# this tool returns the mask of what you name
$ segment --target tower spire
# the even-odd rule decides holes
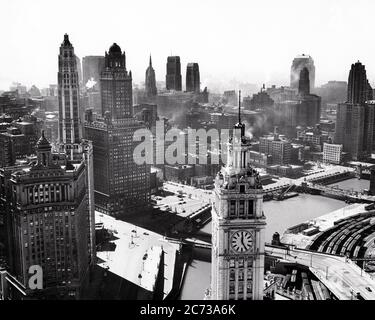
[[[241,90],[239,90],[239,101],[238,106],[239,104],[238,112],[239,120],[239,124],[241,124]]]
[[[152,67],[152,63],[151,54],[150,52],[149,65],[151,67]]]

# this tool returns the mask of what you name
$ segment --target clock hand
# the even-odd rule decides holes
[[[241,235],[241,242],[245,250],[247,250],[247,248],[244,242],[244,238],[242,233]]]

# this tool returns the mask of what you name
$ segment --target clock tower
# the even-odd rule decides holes
[[[233,134],[228,143],[228,154],[227,163],[216,176],[215,183],[215,200],[212,211],[212,259],[211,282],[211,299],[218,300],[262,300],[264,285],[264,246],[265,242],[264,233],[266,224],[263,212],[263,191],[258,172],[249,165],[250,138],[245,136],[245,125],[241,123],[240,106],[239,101],[239,122],[234,126]]]

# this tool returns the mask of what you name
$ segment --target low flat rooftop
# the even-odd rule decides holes
[[[177,215],[184,218],[189,216],[195,212],[210,204],[210,200],[212,196],[212,192],[208,190],[199,189],[194,187],[171,182],[166,182],[163,186],[165,190],[170,192],[174,194],[164,197],[156,197],[155,199],[160,210],[164,211],[168,210],[175,213]]]
[[[151,292],[158,271],[158,258],[161,249],[164,253],[164,297],[172,290],[176,253],[179,248],[178,244],[169,242],[161,235],[143,228],[135,226],[129,223],[122,221],[101,213],[95,211],[95,219],[96,223],[103,223],[105,229],[112,231],[115,239],[110,242],[116,245],[113,251],[98,251],[97,256],[99,259],[98,265],[103,268]],[[148,258],[144,260],[146,252]],[[141,273],[143,278],[138,278]]]

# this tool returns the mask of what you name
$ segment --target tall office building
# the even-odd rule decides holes
[[[300,74],[298,86],[298,91],[300,95],[309,95],[310,93],[310,85],[309,72],[307,68],[305,67],[301,70]]]
[[[120,47],[115,43],[110,47],[109,52],[105,52],[105,67],[102,71],[100,80],[101,86],[102,108],[102,115],[108,117],[113,121],[133,117],[132,96],[132,78],[131,71],[126,71],[126,61],[125,52],[122,52]]]
[[[66,144],[74,144],[80,142],[82,135],[80,107],[79,103],[80,99],[79,88],[79,77],[77,67],[77,62],[73,47],[69,40],[68,34],[64,34],[64,40],[60,47],[60,53],[58,59],[58,63],[59,67],[58,72],[58,89],[59,111],[59,142]]]
[[[83,71],[83,86],[86,86],[89,80],[92,80],[99,84],[101,71],[104,69],[105,60],[104,56],[85,56],[82,61]]]
[[[298,95],[293,98],[293,100],[288,100],[275,103],[276,117],[276,124],[280,129],[283,132],[291,138],[295,137],[297,132],[297,126],[308,127],[314,127],[320,122],[321,106],[321,98],[318,96],[310,93],[310,78],[308,68],[301,69],[298,84]]]
[[[295,57],[292,63],[291,69],[290,86],[297,89],[299,85],[300,75],[301,70],[306,67],[307,68],[309,72],[310,88],[310,93],[315,86],[315,67],[314,62],[311,56],[303,54],[296,57]]]
[[[132,101],[132,79],[131,72],[126,70],[125,54],[117,44],[113,44],[105,56],[105,67],[101,74],[102,118],[95,120],[89,118],[85,125],[85,138],[93,142],[94,166],[95,208],[99,211],[111,215],[125,217],[148,205],[150,196],[150,165],[137,165],[133,156],[134,148],[139,142],[133,141],[133,135],[135,131],[145,127],[142,123],[134,119]]]
[[[51,146],[43,134],[36,144],[36,160],[29,163],[0,169],[0,210],[5,212],[8,238],[10,272],[29,290],[28,282],[31,276],[29,268],[35,265],[41,266],[43,271],[43,290],[27,293],[46,299],[80,299],[83,286],[88,279],[89,268],[95,253],[95,245],[93,237],[94,225],[90,219],[89,196],[89,189],[86,165],[85,161],[73,163],[66,161],[62,164],[61,156],[57,162],[51,150]]]
[[[79,86],[81,89],[83,78],[82,69],[82,65],[81,60],[77,55],[76,57],[76,61],[78,76],[78,80]]]
[[[179,56],[169,56],[167,59],[167,64],[166,85],[166,89],[169,90],[181,91],[182,89],[181,65]]]
[[[337,109],[337,113],[335,139],[335,143],[343,145],[343,151],[348,152],[352,159],[358,160],[363,159],[370,155],[372,151],[373,141],[375,104],[367,101],[372,99],[372,93],[369,86],[366,73],[365,66],[359,62],[352,64],[348,80],[348,85],[347,102],[338,104]]]
[[[310,71],[306,67],[301,70],[298,88],[298,98],[301,102],[300,113],[300,120],[298,121],[299,125],[306,126],[314,126],[318,124],[320,120],[321,110],[321,99],[318,95],[311,94],[310,87],[311,89],[310,80]]]
[[[79,74],[77,70],[77,58],[75,58],[74,49],[66,33],[63,42],[60,48],[60,53],[58,59],[58,90],[59,112],[59,141],[56,147],[60,153],[65,154],[69,162],[74,165],[84,163],[87,192],[87,203],[89,211],[87,217],[90,227],[89,240],[90,238],[90,252],[89,261],[92,266],[95,262],[96,258],[95,249],[95,224],[94,191],[93,158],[93,147],[91,141],[82,139],[82,116],[79,101],[80,96],[78,80]]]
[[[198,63],[188,63],[186,73],[186,90],[187,92],[191,92],[200,93],[200,76],[199,67]]]
[[[215,200],[212,210],[212,255],[211,278],[211,298],[215,300],[263,300],[264,282],[265,228],[266,224],[263,212],[263,191],[258,172],[249,165],[250,140],[245,136],[245,125],[240,122],[235,125],[233,136],[229,143],[227,164],[218,174],[215,181]]]
[[[367,78],[365,66],[358,61],[354,64],[352,64],[351,69],[349,73],[348,83],[347,98],[347,102],[354,104],[363,104],[368,100],[372,100],[372,89],[369,83]]]
[[[153,97],[157,95],[157,90],[156,83],[155,72],[152,66],[152,63],[151,56],[150,54],[149,65],[146,71],[145,80],[145,88],[147,97]]]

